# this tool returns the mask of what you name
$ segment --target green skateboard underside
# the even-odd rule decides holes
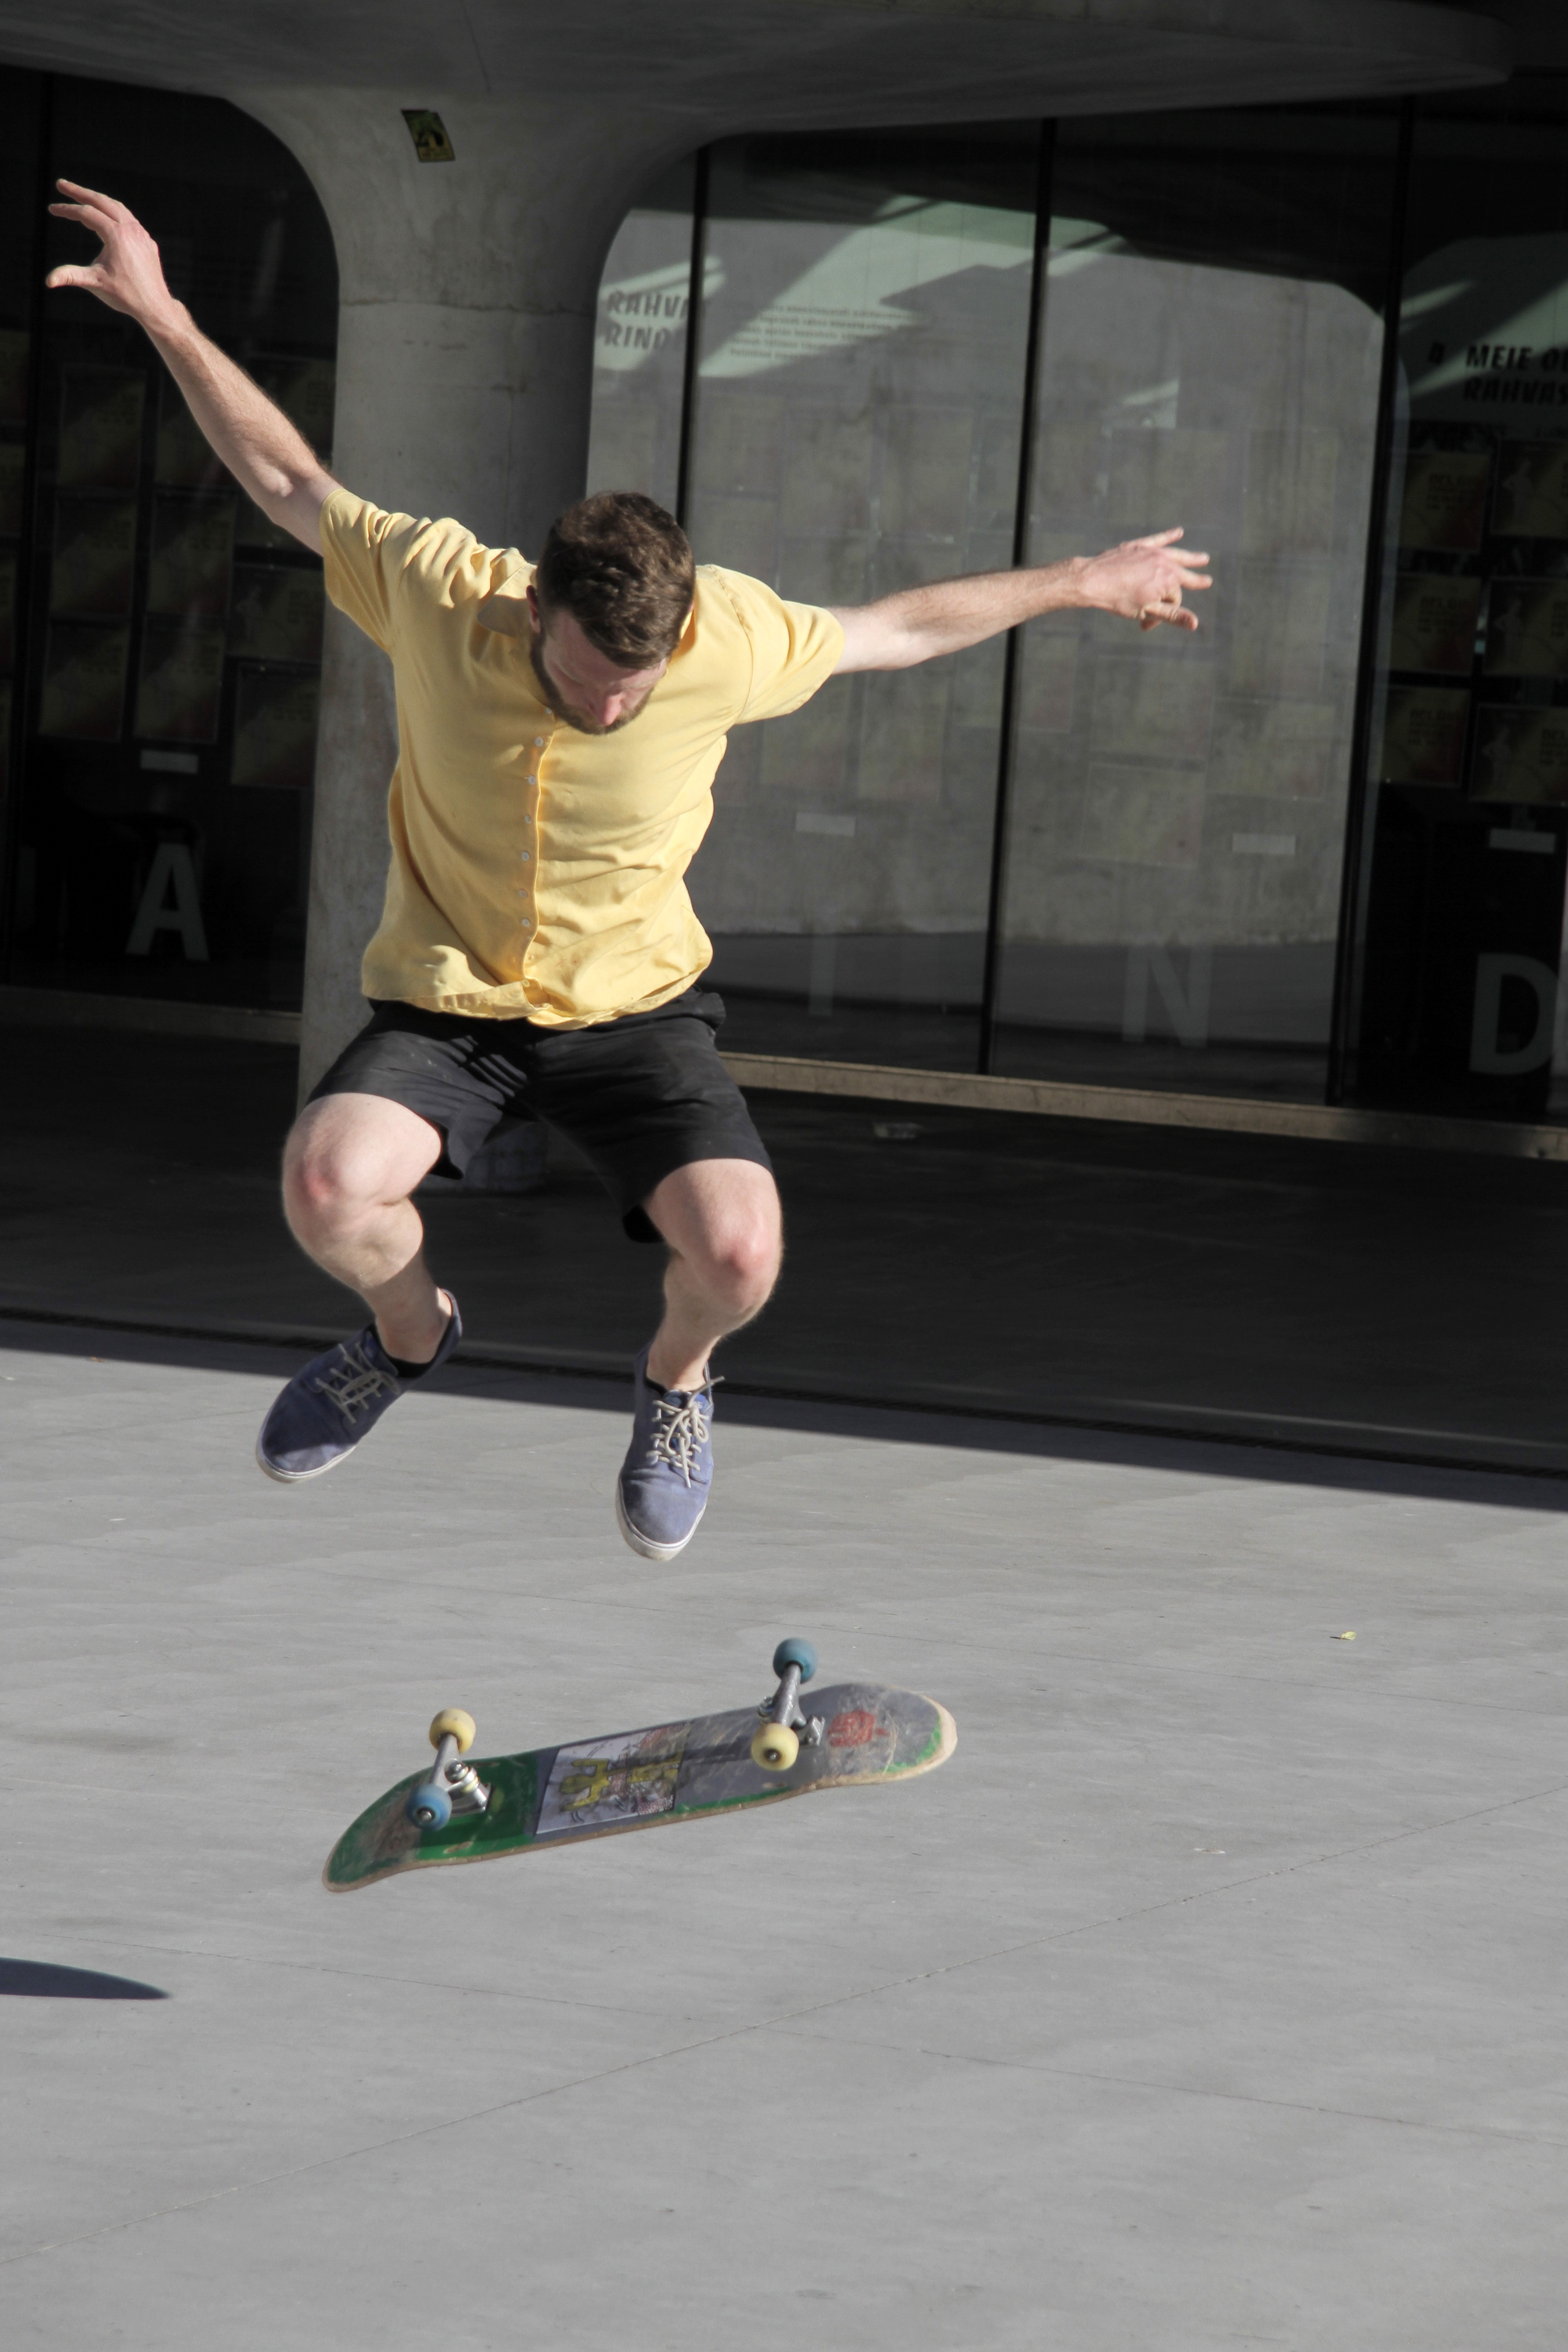
[[[917,1693],[858,1682],[802,1691],[803,1707],[826,1720],[821,1744],[801,1747],[797,1761],[784,1773],[768,1773],[752,1761],[749,1748],[759,1720],[754,1706],[510,1756],[469,1759],[492,1793],[484,1814],[456,1814],[443,1829],[421,1832],[407,1819],[407,1800],[428,1772],[413,1773],[365,1811],[336,1844],[322,1874],[329,1890],[344,1892],[411,1869],[493,1858],[783,1800],[823,1789],[909,1778],[943,1763],[956,1744],[956,1727],[944,1707]]]

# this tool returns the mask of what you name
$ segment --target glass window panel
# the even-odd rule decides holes
[[[296,1006],[300,1001],[321,612],[321,561],[258,517],[203,443],[143,334],[84,294],[39,295],[35,273],[39,158],[25,180],[0,173],[1,257],[25,256],[32,311],[12,326],[0,262],[0,572],[9,551],[28,676],[9,696],[19,720],[7,971],[13,981],[243,1004]],[[325,458],[331,447],[338,296],[332,242],[318,201],[300,166],[270,133],[226,103],[62,78],[54,83],[52,172],[91,154],[96,180],[129,203],[157,236],[171,284],[207,331],[276,397]],[[21,457],[31,448],[37,488],[30,568],[5,542],[7,523],[20,530]],[[38,331],[37,413],[12,421],[30,379],[16,333]],[[54,222],[46,228],[45,266],[88,252],[81,232]]]
[[[621,224],[602,274],[597,317],[587,490],[639,490],[674,511],[677,507],[691,257],[695,163],[689,158],[650,187]]]
[[[1568,80],[1547,76],[1496,93],[1424,101],[1415,117],[1397,351],[1398,362],[1348,1021],[1347,1092],[1360,1102],[1532,1119],[1568,1108],[1552,1071],[1568,835]]]
[[[805,602],[840,604],[1011,562],[1037,183],[1036,126],[731,142],[711,152],[698,400],[691,423],[689,528],[699,559],[744,571]],[[716,820],[692,876],[693,898],[715,942],[714,977],[731,1008],[726,1042],[739,1049],[904,1065],[973,1068],[977,1053],[1003,680],[1000,646],[914,671],[833,680],[795,717],[737,732],[718,779]]]
[[[4,106],[7,135],[0,149],[0,844],[15,835],[7,789],[12,769],[13,726],[20,699],[13,689],[20,637],[21,569],[32,353],[31,314],[34,299],[38,233],[33,220],[40,173],[40,146],[45,82],[41,75],[0,68],[0,101]]]
[[[1195,636],[1070,613],[1030,625],[1022,641],[1007,823],[1006,879],[993,1067],[1008,1074],[1321,1098],[1326,1075],[1355,682],[1397,133],[1393,113],[1303,110],[1068,121],[1058,127],[1032,467],[1029,556],[1041,563],[1175,525],[1213,557],[1216,586],[1194,600],[1203,623]]]

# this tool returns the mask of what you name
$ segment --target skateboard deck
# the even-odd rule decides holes
[[[471,1759],[468,1769],[486,1793],[483,1811],[455,1811],[443,1825],[421,1827],[410,1815],[429,1773],[410,1774],[365,1810],[338,1841],[322,1873],[330,1891],[349,1891],[412,1870],[537,1852],[595,1838],[772,1803],[818,1790],[912,1778],[943,1763],[957,1744],[954,1720],[938,1702],[910,1691],[867,1682],[847,1682],[809,1693],[815,1725],[795,1714],[806,1734],[788,1769],[766,1769],[754,1759],[768,1717],[755,1706],[516,1754]],[[437,1741],[437,1727],[459,1718],[438,1716],[431,1736]]]

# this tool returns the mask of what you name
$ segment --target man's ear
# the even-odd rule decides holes
[[[531,582],[526,590],[526,599],[533,635],[541,639],[543,635],[543,626],[540,605],[535,587]]]

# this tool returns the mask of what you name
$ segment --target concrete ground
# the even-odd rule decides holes
[[[652,1570],[621,1549],[609,1517],[625,1396],[609,1383],[464,1370],[402,1403],[360,1459],[303,1491],[268,1486],[249,1459],[256,1423],[290,1360],[278,1350],[10,1323],[0,1336],[6,1626],[0,1714],[9,1784],[1,2305],[6,2345],[68,2352],[422,2352],[447,2340],[484,2352],[793,2352],[801,2343],[986,2352],[1209,2352],[1217,2346],[1437,2352],[1562,2344],[1563,2170],[1568,2146],[1568,1745],[1562,1484],[745,1398],[721,1405],[717,1499],[689,1553]],[[773,1642],[792,1631],[817,1641],[826,1671],[909,1682],[943,1698],[961,1727],[956,1757],[924,1780],[327,1896],[317,1875],[332,1839],[368,1799],[416,1764],[436,1705],[468,1706],[489,1747],[522,1747],[760,1696]]]

